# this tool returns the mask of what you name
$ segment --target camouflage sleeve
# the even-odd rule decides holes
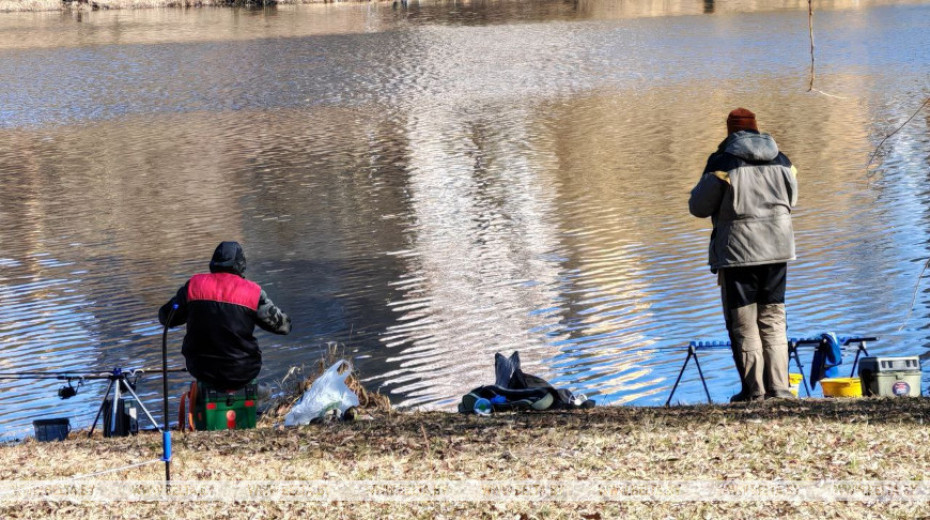
[[[257,325],[264,330],[275,334],[286,335],[291,331],[291,319],[270,300],[264,290],[262,290],[260,296],[257,312]]]

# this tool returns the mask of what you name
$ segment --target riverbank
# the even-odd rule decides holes
[[[173,8],[206,7],[230,7],[279,5],[394,2],[398,4],[405,3],[401,0],[67,0],[0,0],[0,12],[74,11],[108,9],[143,9],[165,7]],[[711,2],[694,2],[692,6],[685,3],[670,3],[654,0],[642,1],[644,2],[616,3],[607,2],[593,9],[622,14],[626,17],[655,16],[678,14],[704,14],[717,11],[733,11],[737,12],[760,9],[788,9],[805,10],[808,2],[802,0],[781,0],[777,2],[753,0],[744,0],[716,6]],[[861,6],[860,2],[853,0],[835,0],[828,3],[815,4],[817,9],[833,9],[856,8]],[[870,5],[885,5],[919,3],[926,0],[871,0]],[[576,0],[573,4],[578,5],[580,0]],[[463,2],[469,4],[474,2]]]
[[[323,481],[311,489],[333,482],[335,491],[348,482],[418,481],[427,483],[547,481],[558,490],[569,484],[583,497],[586,483],[597,486],[654,481],[695,481],[701,485],[837,480],[850,483],[924,480],[930,478],[930,432],[925,423],[930,417],[930,399],[811,400],[743,405],[660,408],[611,407],[566,413],[557,412],[481,417],[442,413],[382,413],[371,420],[293,428],[269,427],[246,431],[174,433],[173,481],[233,484],[262,481]],[[511,502],[494,501],[404,502],[394,493],[393,502],[347,501],[312,502],[304,495],[285,501],[240,500],[234,503],[208,500],[176,502],[0,502],[0,518],[31,518],[54,515],[63,518],[157,517],[190,518],[222,513],[225,518],[606,518],[621,516],[676,518],[711,517],[779,518],[812,517],[916,517],[928,512],[927,504],[910,501],[884,503],[876,510],[870,502],[764,502],[755,495],[740,503],[692,497],[673,502],[635,500],[622,502],[587,501]],[[158,457],[161,437],[149,433],[127,438],[87,438],[73,435],[62,443],[26,443],[0,448],[0,479],[9,485],[97,472]],[[98,477],[107,481],[156,481],[164,477],[162,465],[156,463]]]
[[[79,11],[88,10],[172,8],[209,7],[260,7],[266,5],[287,5],[337,3],[358,3],[387,0],[217,0],[76,0],[72,1],[52,0],[0,0],[0,13],[7,12]]]

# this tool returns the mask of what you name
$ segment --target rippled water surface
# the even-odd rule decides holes
[[[223,239],[244,243],[250,274],[295,321],[290,337],[261,335],[267,383],[281,378],[291,366],[314,363],[329,342],[345,345],[371,386],[389,394],[396,405],[451,408],[464,391],[493,381],[493,352],[520,350],[526,370],[611,404],[664,404],[690,340],[726,338],[714,280],[705,263],[710,222],[688,216],[687,199],[708,155],[725,135],[725,113],[737,106],[750,107],[800,170],[801,199],[794,215],[799,257],[789,270],[789,336],[869,334],[881,337],[870,349],[884,355],[923,355],[930,340],[930,285],[917,283],[928,253],[930,214],[928,112],[923,111],[887,142],[871,170],[864,167],[878,141],[908,119],[928,95],[930,4],[836,1],[816,5],[817,93],[807,93],[809,57],[806,2],[578,2],[555,1],[303,6],[254,11],[219,9],[0,15],[0,372],[157,367],[161,359],[157,309],[193,273],[205,270],[214,246]],[[75,426],[88,426],[106,386],[90,381],[68,402],[56,398],[59,381],[1,381],[0,429],[6,437],[27,434],[35,418],[69,416]],[[714,400],[725,400],[739,385],[727,351],[701,357]],[[688,371],[675,401],[696,403],[704,397],[696,372]],[[160,409],[158,380],[150,375],[139,388],[152,408]],[[179,330],[169,335],[171,365],[181,366]],[[175,375],[171,389],[177,395],[186,377]]]

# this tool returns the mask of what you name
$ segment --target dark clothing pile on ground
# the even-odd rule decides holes
[[[516,411],[591,408],[596,403],[581,394],[575,395],[569,390],[556,388],[544,379],[521,371],[519,352],[514,352],[508,359],[500,353],[495,353],[495,384],[475,388],[463,397],[459,407],[459,412],[468,413],[475,411],[475,404],[481,399],[486,399],[490,406],[490,411]]]

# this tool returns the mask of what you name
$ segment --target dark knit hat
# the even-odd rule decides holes
[[[214,253],[209,266],[211,273],[223,272],[235,274],[243,276],[246,269],[246,259],[242,247],[238,242],[230,241],[224,241],[218,245]]]
[[[749,110],[744,108],[737,108],[729,113],[727,120],[727,124],[728,134],[743,130],[752,130],[758,132],[758,128],[756,123],[755,114]]]

